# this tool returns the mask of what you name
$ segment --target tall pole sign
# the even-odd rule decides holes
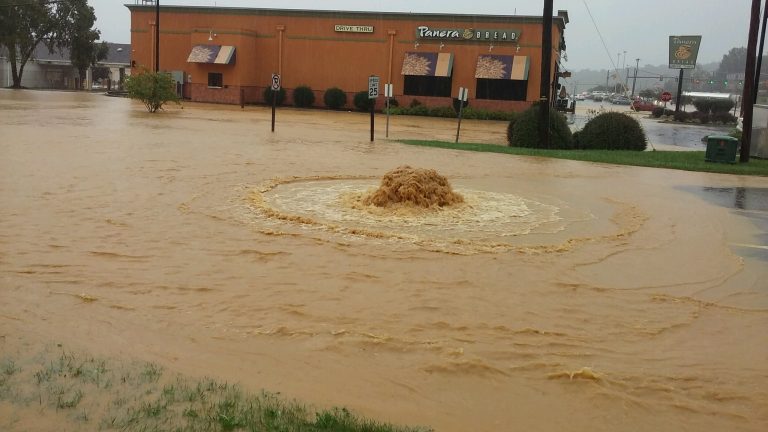
[[[159,0],[155,0],[156,5],[155,40],[155,72],[159,72],[159,63],[160,59],[159,50],[159,43],[160,37],[159,39],[160,29],[160,9]]]
[[[466,88],[460,87],[459,92],[458,98],[459,104],[458,121],[456,137],[455,142],[458,143],[460,131],[462,117],[463,107],[465,103],[468,99],[468,89]]]
[[[390,100],[393,96],[393,84],[389,83],[385,85],[386,110],[387,117],[386,115],[386,131],[385,135],[388,139],[389,126],[390,112]]]
[[[682,87],[685,69],[694,69],[695,67],[701,41],[701,35],[689,36],[669,36],[669,69],[680,69],[678,81],[678,87],[676,103],[676,113],[680,111],[682,95]]]
[[[272,112],[271,127],[271,131],[274,132],[275,128],[276,107],[276,103],[277,95],[281,87],[281,79],[279,74],[273,72],[271,80],[272,100]]]
[[[376,100],[379,95],[379,77],[374,75],[370,75],[368,82],[368,96],[370,104],[370,141],[373,142],[374,140],[374,112]]]
[[[749,162],[750,156],[751,143],[753,119],[753,88],[759,84],[755,82],[756,60],[755,56],[756,52],[760,21],[760,0],[753,0],[751,10],[750,23],[748,35],[746,67],[745,68],[745,76],[742,100],[743,121],[741,145],[739,161],[743,163]]]

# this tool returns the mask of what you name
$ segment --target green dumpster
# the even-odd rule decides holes
[[[728,136],[722,136],[712,135],[707,137],[707,144],[705,156],[705,161],[709,162],[732,163],[736,163],[736,155],[739,142],[736,138]]]

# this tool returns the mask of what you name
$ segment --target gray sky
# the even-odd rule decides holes
[[[567,60],[563,65],[569,70],[614,68],[632,64],[639,58],[641,67],[646,64],[659,65],[667,63],[668,35],[703,35],[698,63],[718,62],[731,47],[746,46],[751,0],[554,0],[554,11],[564,9],[569,11],[570,21],[566,28]],[[403,0],[207,0],[161,0],[161,5],[191,5],[334,10],[403,12],[460,13],[499,15],[540,15],[543,10],[543,0],[504,1],[498,0],[475,1],[457,0],[427,1]],[[103,41],[130,43],[130,15],[125,5],[136,0],[89,0],[97,15],[97,27],[101,32]],[[605,42],[606,50],[590,17],[589,9]],[[616,66],[618,52],[621,58]]]

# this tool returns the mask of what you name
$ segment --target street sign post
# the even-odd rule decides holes
[[[667,104],[667,102],[671,101],[672,97],[672,93],[666,91],[661,94],[661,101],[663,101],[665,110],[666,110]]]
[[[458,97],[459,105],[458,122],[456,138],[455,142],[458,143],[460,131],[462,116],[463,108],[464,104],[468,99],[468,88],[459,87],[459,93]]]
[[[374,116],[375,100],[379,95],[379,77],[374,75],[370,75],[368,81],[368,97],[372,100],[370,104],[370,141],[373,142],[374,140]]]
[[[277,93],[281,88],[281,78],[279,74],[273,72],[271,79],[272,101],[272,112],[271,131],[274,132],[275,128],[276,106]]]
[[[390,100],[393,96],[393,84],[389,83],[385,84],[386,112],[386,131],[385,135],[388,139],[389,124],[390,114],[389,109],[390,111]]]

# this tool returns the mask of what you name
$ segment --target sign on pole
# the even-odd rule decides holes
[[[676,69],[694,69],[695,67],[702,36],[698,35],[696,36],[669,36],[669,68]]]
[[[393,96],[393,84],[387,83],[385,86],[386,109],[387,116],[386,119],[386,131],[385,135],[388,139],[389,123],[390,115],[389,111],[390,107],[390,100]]]
[[[379,95],[379,77],[373,75],[369,77],[368,84],[368,95],[369,99],[376,99]]]
[[[458,143],[460,131],[462,116],[463,108],[464,104],[468,99],[468,88],[459,87],[459,93],[458,97],[459,105],[458,122],[456,138],[455,142]]]
[[[275,128],[276,106],[277,94],[281,87],[281,82],[280,75],[276,73],[273,73],[271,79],[272,101],[272,112],[271,131],[274,132]]]
[[[379,77],[374,75],[370,75],[368,81],[368,97],[373,100],[370,104],[370,141],[373,142],[374,140],[374,114],[375,100],[379,95]]]

